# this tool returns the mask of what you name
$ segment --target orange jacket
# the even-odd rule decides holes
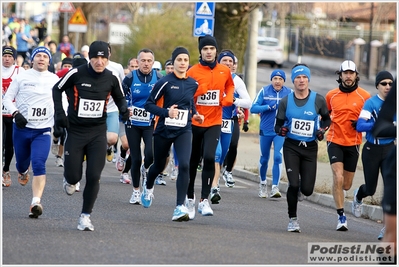
[[[199,83],[199,87],[194,97],[194,102],[196,109],[199,114],[204,115],[204,121],[201,125],[196,121],[192,121],[193,125],[201,127],[208,127],[216,125],[221,125],[222,121],[222,110],[223,106],[229,106],[233,104],[234,84],[230,70],[227,66],[217,63],[215,68],[211,69],[207,66],[204,66],[199,63],[190,68],[187,73],[187,75],[195,79]],[[201,101],[201,99],[212,98],[213,94],[209,92],[213,90],[219,92],[219,98],[213,100],[217,103],[213,106],[209,106],[198,104],[197,100]]]
[[[360,145],[362,142],[362,133],[356,131],[351,125],[351,120],[357,120],[366,100],[371,97],[370,93],[359,87],[357,89],[349,93],[344,93],[338,88],[333,89],[326,94],[326,100],[328,109],[330,112],[331,124],[327,134],[326,140],[343,146],[349,146]]]

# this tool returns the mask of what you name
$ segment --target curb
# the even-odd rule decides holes
[[[362,214],[361,217],[363,218],[370,219],[374,221],[383,221],[383,209],[379,206],[373,205],[363,204]],[[324,194],[313,192],[313,194],[307,197],[305,195],[304,199],[330,208],[335,209],[335,202],[332,195],[328,194]],[[244,179],[259,183],[259,176],[253,172],[247,171],[242,169],[242,167],[236,166],[232,172],[234,176]],[[288,183],[280,180],[279,186],[280,192],[286,193],[288,188]],[[345,200],[344,209],[351,212],[352,200]],[[272,184],[272,179],[267,176],[267,184],[270,188]]]

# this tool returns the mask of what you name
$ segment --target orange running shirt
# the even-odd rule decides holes
[[[342,92],[338,87],[330,91],[326,95],[326,100],[328,109],[330,112],[331,124],[327,134],[326,140],[343,146],[349,146],[360,145],[362,142],[362,133],[356,131],[351,125],[351,120],[357,120],[366,100],[371,97],[370,93],[359,87],[357,89],[349,93]]]
[[[204,115],[204,121],[201,125],[196,121],[192,120],[192,125],[200,127],[208,127],[216,125],[221,125],[222,121],[222,110],[223,106],[230,106],[233,104],[234,84],[230,70],[227,66],[217,63],[215,67],[211,70],[208,66],[204,66],[199,63],[197,63],[187,71],[187,75],[195,79],[199,83],[199,87],[194,97],[194,102],[196,109],[199,114]]]

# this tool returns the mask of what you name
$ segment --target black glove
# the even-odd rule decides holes
[[[64,132],[64,128],[56,126],[57,125],[54,125],[53,130],[53,136],[56,138],[58,138],[62,136]]]
[[[17,127],[17,128],[21,129],[25,128],[25,127],[28,122],[24,116],[18,112],[14,116],[15,123]]]
[[[316,136],[319,141],[322,141],[324,138],[325,131],[324,129],[320,129],[316,131]]]
[[[283,127],[280,128],[279,131],[278,135],[284,137],[285,137],[287,133],[289,130],[288,128],[283,126]]]
[[[245,132],[247,132],[249,130],[248,123],[249,122],[244,122],[242,130]]]
[[[120,112],[120,120],[124,123],[129,120],[130,115],[130,111],[131,110],[127,109],[124,111]]]
[[[351,120],[351,125],[354,130],[356,130],[357,122],[357,120]]]
[[[55,118],[55,127],[62,128],[69,128],[69,122],[67,117],[64,112],[58,112],[60,113],[56,113]]]

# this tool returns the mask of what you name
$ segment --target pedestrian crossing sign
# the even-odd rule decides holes
[[[196,5],[195,12],[195,16],[207,16],[214,17],[215,6],[215,2],[197,2]]]
[[[85,17],[81,8],[79,7],[78,7],[72,16],[69,20],[69,24],[87,25],[87,21]]]

